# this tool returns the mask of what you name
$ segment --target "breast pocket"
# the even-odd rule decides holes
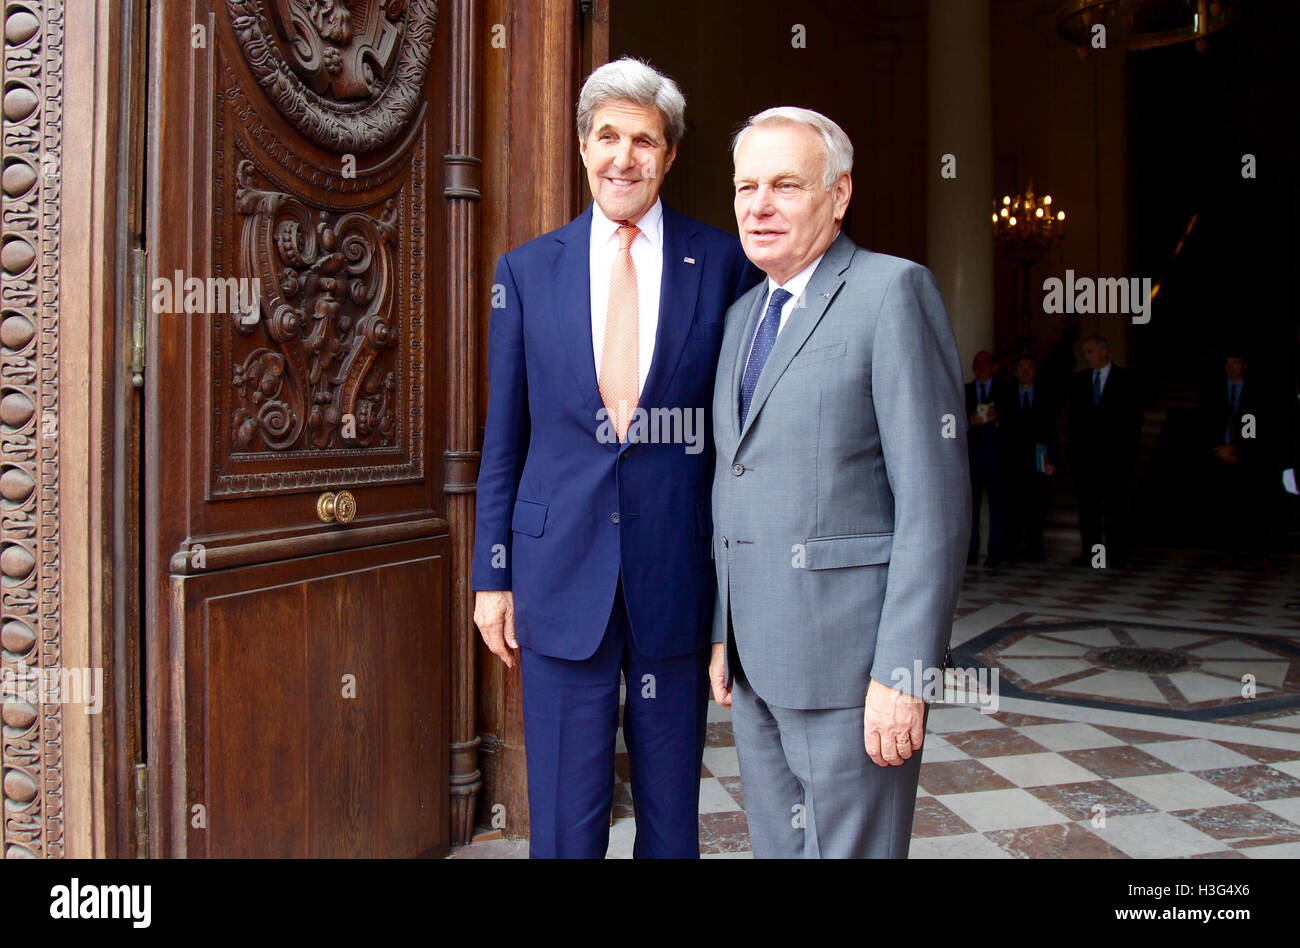
[[[800,351],[791,361],[789,367],[793,369],[826,362],[830,360],[843,357],[848,349],[845,341],[808,348]]]

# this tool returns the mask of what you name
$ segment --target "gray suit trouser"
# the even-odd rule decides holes
[[[769,705],[751,690],[741,668],[733,677],[732,718],[752,850],[755,858],[907,858],[921,761],[919,752],[901,766],[881,768],[869,759],[864,746],[863,707],[817,710],[786,709]]]

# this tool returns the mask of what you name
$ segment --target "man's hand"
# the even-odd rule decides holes
[[[709,668],[709,676],[714,699],[721,707],[732,707],[731,689],[725,686],[725,656],[723,643],[713,643]]]
[[[513,595],[511,590],[481,590],[476,592],[473,618],[487,647],[509,667],[513,667],[514,660],[510,650],[517,650],[518,645],[515,637]]]
[[[1056,469],[1054,465],[1049,462],[1044,462],[1044,469],[1043,473],[1047,476],[1051,476],[1054,475]]]
[[[924,701],[884,685],[872,678],[866,696],[864,718],[864,734],[866,753],[879,766],[900,766],[921,749],[924,733]]]
[[[1235,452],[1235,446],[1228,444],[1224,444],[1216,447],[1214,452],[1218,459],[1226,463],[1237,463],[1238,459]]]

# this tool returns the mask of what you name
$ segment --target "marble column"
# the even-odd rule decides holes
[[[993,248],[990,217],[993,197],[990,0],[930,0],[928,18],[928,93],[927,210],[927,265],[936,276],[954,328],[966,377],[970,378],[970,363],[979,349],[994,350]],[[942,176],[944,156],[952,156],[956,176]]]

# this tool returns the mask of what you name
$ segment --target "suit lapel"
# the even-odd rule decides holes
[[[647,408],[659,405],[680,359],[694,319],[702,272],[706,263],[703,246],[697,247],[694,242],[695,230],[690,219],[673,211],[665,204],[662,208],[662,275],[655,347],[650,368],[638,405]],[[694,264],[685,262],[688,257],[694,260]]]
[[[569,359],[581,396],[590,409],[593,428],[598,424],[597,415],[603,405],[596,377],[592,337],[590,297],[590,239],[592,212],[589,206],[584,213],[556,233],[557,249],[553,269],[558,333]]]
[[[844,272],[848,269],[855,247],[847,236],[840,232],[815,270],[804,292],[802,305],[796,305],[780,333],[758,380],[748,415],[739,436],[741,440],[753,424],[768,396],[791,361],[815,328],[844,282]],[[742,343],[746,358],[748,354],[748,347]]]

